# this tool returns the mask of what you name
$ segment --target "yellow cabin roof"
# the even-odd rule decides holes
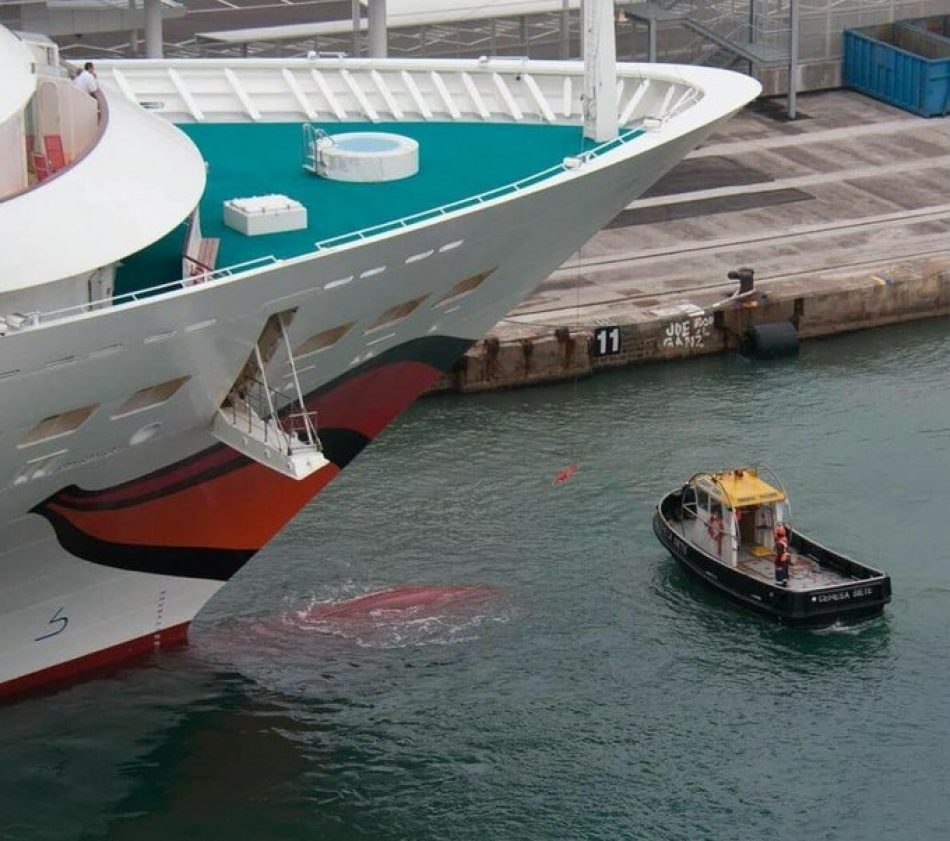
[[[732,508],[751,506],[786,500],[786,494],[760,478],[754,468],[738,468],[711,474],[703,474],[694,480],[697,485]]]

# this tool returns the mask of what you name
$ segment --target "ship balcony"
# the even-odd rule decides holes
[[[316,413],[287,405],[282,412],[277,409],[278,401],[286,402],[286,398],[257,381],[247,380],[231,393],[215,415],[212,431],[215,438],[249,458],[292,479],[299,480],[306,478],[327,464],[316,430]]]
[[[0,201],[14,197],[67,169],[84,157],[97,142],[107,118],[106,101],[99,91],[94,97],[78,89],[59,68],[46,68],[47,72],[37,77],[36,91],[25,108],[10,116],[0,127],[0,142],[15,153],[0,157]]]

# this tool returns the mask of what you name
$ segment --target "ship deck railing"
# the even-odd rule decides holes
[[[236,275],[281,262],[275,255],[266,255],[229,266],[182,278],[162,284],[107,297],[57,310],[16,314],[19,319],[26,321],[18,327],[37,326],[46,321],[60,320],[71,316],[158,296],[174,291],[188,288],[207,282]],[[18,325],[11,325],[10,316],[5,319],[9,327]]]
[[[570,171],[640,136],[647,129],[643,124],[622,129],[617,137],[597,145],[548,168],[505,185],[430,209],[316,242],[314,248],[316,253],[400,229],[484,203],[531,187],[561,173]],[[273,255],[266,255],[189,277],[184,277],[165,283],[55,310],[12,314],[0,319],[7,331],[41,326],[45,322],[65,320],[72,317],[182,290],[204,283],[236,276],[282,262],[279,258]]]
[[[315,243],[315,250],[320,251],[402,228],[484,203],[525,189],[548,179],[553,176],[570,170],[570,165],[563,161],[546,169],[505,185],[430,209],[405,216],[401,218],[322,240]],[[617,137],[582,152],[574,156],[579,166],[627,142],[642,134],[643,130],[640,126],[622,130]]]

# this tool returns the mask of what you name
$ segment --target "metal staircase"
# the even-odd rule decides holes
[[[768,67],[785,65],[789,62],[788,37],[789,27],[777,22],[768,13],[756,14],[759,3],[754,0],[746,0],[747,15],[736,14],[743,6],[729,0],[643,0],[624,7],[624,14],[631,21],[647,24],[650,35],[650,61],[656,61],[656,30],[659,24],[675,24],[694,33],[718,49],[711,54],[717,67],[729,66],[739,60],[746,61],[753,67]],[[699,59],[706,64],[711,63],[707,53]],[[725,59],[726,54],[733,56],[731,62]]]
[[[323,454],[317,431],[317,413],[307,410],[299,382],[295,363],[282,315],[274,315],[268,320],[244,368],[214,417],[211,431],[215,438],[249,458],[290,478],[298,480],[304,479],[329,463]],[[281,343],[286,349],[295,395],[290,398],[268,386],[266,370],[268,362]]]

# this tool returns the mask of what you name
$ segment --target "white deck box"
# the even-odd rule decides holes
[[[275,194],[271,195],[229,199],[223,203],[223,212],[225,225],[248,236],[253,236],[304,229],[307,227],[307,208],[299,202],[284,195]]]

